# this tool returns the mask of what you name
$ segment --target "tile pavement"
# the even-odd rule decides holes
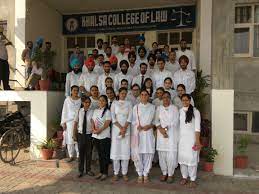
[[[85,176],[79,180],[77,177],[77,170],[73,167],[75,164],[70,168],[51,168],[47,166],[39,166],[36,162],[29,160],[28,154],[21,154],[16,165],[13,166],[0,162],[0,193],[22,193],[26,194],[35,193],[35,194],[42,193],[47,193],[52,194],[56,193],[65,194],[80,194],[78,193],[101,194],[153,194],[157,193],[166,194],[195,194],[193,193],[202,194],[241,194],[245,193],[250,194],[259,194],[259,179],[244,179],[229,177],[217,176],[210,173],[199,171],[199,177],[198,181],[199,185],[196,189],[190,189],[179,185],[180,178],[180,174],[179,170],[176,170],[175,182],[173,184],[161,183],[159,181],[160,172],[159,167],[153,167],[151,174],[151,182],[148,184],[136,184],[136,174],[132,165],[130,166],[129,173],[130,181],[126,183],[121,180],[115,183],[111,183],[111,178],[103,182],[97,181],[91,177]],[[93,166],[95,172],[97,172],[96,166]]]

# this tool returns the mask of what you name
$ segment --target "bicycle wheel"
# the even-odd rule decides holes
[[[11,129],[4,133],[0,140],[0,159],[5,163],[11,163],[15,160],[19,153],[21,148],[20,149],[21,140],[20,133],[15,129]]]

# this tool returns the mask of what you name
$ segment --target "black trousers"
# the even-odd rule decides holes
[[[100,172],[102,174],[108,175],[108,168],[110,160],[110,154],[111,140],[110,138],[106,138],[104,139],[94,139],[95,145],[97,149],[99,158]]]
[[[78,133],[78,139],[79,157],[79,164],[78,169],[79,167],[79,172],[82,173],[83,173],[85,169],[87,173],[88,172],[91,170],[92,150],[93,141],[92,134],[84,134]]]
[[[7,60],[4,60],[0,59],[0,86],[2,81],[3,82],[3,86],[4,90],[8,90],[10,89],[9,82],[9,74],[10,76],[9,64]]]

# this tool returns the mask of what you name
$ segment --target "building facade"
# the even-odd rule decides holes
[[[188,47],[194,51],[198,69],[211,76],[211,85],[207,92],[211,95],[208,100],[207,117],[212,120],[212,138],[213,146],[217,148],[220,154],[215,164],[215,173],[229,175],[233,175],[233,143],[234,133],[245,133],[257,136],[259,129],[259,92],[257,71],[259,73],[259,0],[253,0],[175,0],[169,1],[165,0],[157,1],[153,0],[145,1],[130,0],[126,2],[114,0],[106,1],[88,1],[84,3],[79,0],[70,1],[66,0],[1,0],[0,5],[1,13],[5,13],[0,20],[7,22],[7,37],[15,43],[15,60],[10,64],[18,71],[12,76],[23,85],[25,81],[20,72],[24,72],[23,62],[19,59],[27,41],[34,40],[40,35],[47,41],[51,41],[54,49],[57,53],[55,64],[55,70],[67,73],[68,59],[75,43],[79,44],[85,55],[96,46],[96,39],[101,38],[105,41],[110,42],[113,35],[117,35],[119,40],[124,36],[133,41],[137,35],[144,34],[146,39],[146,46],[150,48],[152,43],[156,41],[161,45],[169,44],[170,49],[177,49],[179,40],[184,37],[187,41]],[[123,25],[129,27],[137,22],[143,22],[143,26],[136,24],[134,29],[124,28],[114,28],[114,26]],[[171,14],[169,23],[162,24],[167,16],[163,10],[168,10]],[[135,15],[140,9],[143,13],[143,17]],[[78,22],[69,18],[85,18]],[[160,25],[152,25],[152,21],[156,24]],[[173,23],[175,19],[178,24]],[[2,99],[7,99],[0,95]]]

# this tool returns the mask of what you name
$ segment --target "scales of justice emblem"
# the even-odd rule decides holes
[[[77,19],[73,18],[69,18],[66,22],[66,29],[70,32],[75,32],[78,28],[79,24]]]
[[[178,19],[180,15],[180,21],[178,25],[175,26],[178,27],[184,27],[191,23],[192,23],[191,12],[187,12],[183,11],[183,10],[181,7],[179,11],[175,10],[177,9],[172,9],[172,12],[171,21],[177,21],[177,17]]]

